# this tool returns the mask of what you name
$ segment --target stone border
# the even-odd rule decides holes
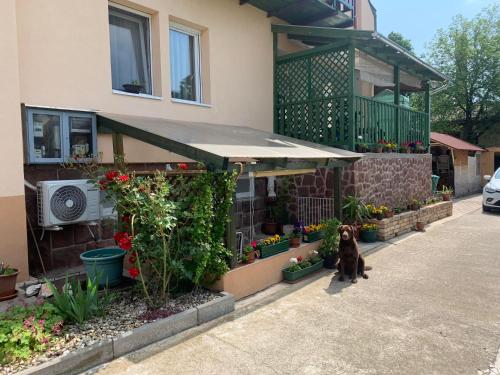
[[[234,311],[235,307],[235,299],[230,293],[220,292],[222,296],[203,304],[167,318],[155,321],[127,332],[110,340],[103,341],[56,358],[18,373],[22,375],[50,375],[77,374],[97,366],[104,364],[131,352],[172,336],[186,330],[210,321]]]

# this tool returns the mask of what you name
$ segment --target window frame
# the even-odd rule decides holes
[[[58,164],[70,161],[74,163],[82,163],[94,160],[97,154],[97,132],[96,117],[95,113],[91,112],[67,110],[61,110],[48,108],[26,107],[26,125],[27,147],[27,164]],[[36,114],[55,115],[59,116],[60,120],[59,124],[60,128],[61,157],[57,158],[35,158],[34,140],[33,117]],[[91,129],[92,133],[92,147],[94,157],[88,158],[80,158],[77,160],[71,158],[70,141],[70,125],[69,118],[74,117],[90,118],[92,121]]]
[[[152,15],[111,1],[108,1],[108,30],[109,28],[109,21],[110,7],[118,9],[147,18],[148,22],[149,38],[148,42],[149,48],[149,60],[150,64],[149,71],[149,78],[151,90],[151,93],[142,93],[136,94],[127,92],[123,89],[114,89],[112,86],[112,91],[121,93],[125,93],[132,96],[143,96],[154,97],[153,67],[152,35]],[[111,50],[111,36],[110,38],[110,59],[111,75],[112,73]],[[147,62],[146,54],[145,52],[144,57]],[[139,27],[140,32],[142,33],[142,29]],[[118,14],[118,16],[123,16],[123,14]]]
[[[169,57],[170,79],[170,96],[172,100],[184,103],[192,103],[203,104],[203,91],[201,68],[201,60],[202,56],[201,45],[201,31],[176,22],[170,22],[169,27]],[[191,36],[194,38],[194,49],[195,57],[194,55],[195,69],[196,93],[195,100],[176,98],[172,97],[172,50],[170,44],[170,34],[171,30]]]

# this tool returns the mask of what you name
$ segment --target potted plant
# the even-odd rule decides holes
[[[400,147],[400,151],[401,153],[405,153],[407,154],[411,153],[411,150],[410,143],[406,142],[404,143],[402,143]]]
[[[118,285],[121,283],[123,268],[123,259],[126,253],[126,251],[120,248],[102,248],[98,249],[92,250],[80,254],[80,259],[83,261],[88,278],[95,280],[99,280],[99,287],[110,287]],[[124,236],[124,232],[120,232],[115,235],[115,240],[118,234]],[[119,240],[118,242],[123,244],[124,240]]]
[[[356,148],[357,152],[364,153],[368,151],[368,144],[364,143],[358,143],[357,145],[356,143]]]
[[[294,227],[293,231],[289,233],[288,238],[290,243],[290,247],[295,248],[300,247],[301,242],[302,232],[300,223],[296,223]]]
[[[262,232],[265,234],[269,235],[273,235],[278,233],[278,225],[277,221],[276,208],[274,207],[274,203],[270,202],[270,205],[268,205],[267,210],[266,218],[263,224],[262,225]]]
[[[288,250],[290,244],[288,238],[281,236],[277,234],[267,238],[261,241],[257,244],[257,249],[259,250],[261,259],[269,257]]]
[[[18,270],[10,267],[2,262],[0,264],[0,301],[11,299],[17,297],[16,285]]]
[[[303,241],[307,243],[310,243],[315,242],[323,238],[323,230],[326,226],[323,224],[312,224],[304,227],[302,232],[303,236]]]
[[[384,217],[385,218],[390,218],[394,216],[394,211],[390,208],[388,206],[382,205],[378,208],[381,210]]]
[[[377,154],[378,153],[382,153],[383,152],[385,148],[387,143],[384,139],[381,139],[377,142],[375,150]]]
[[[370,216],[376,218],[377,220],[381,220],[384,218],[384,214],[381,208],[376,206],[372,204],[367,204],[366,207]]]
[[[450,187],[443,186],[441,190],[437,193],[441,195],[443,201],[450,201],[451,197],[452,193],[453,195],[454,190]]]
[[[325,227],[323,231],[323,242],[318,250],[319,255],[323,258],[324,262],[324,267],[329,269],[333,269],[335,268],[339,258],[338,246],[339,246],[339,236],[338,228],[341,223],[338,219],[334,218],[324,221]]]
[[[319,256],[315,250],[312,255],[309,259],[305,260],[300,256],[296,258],[290,258],[290,265],[286,269],[282,270],[283,278],[287,281],[295,281],[319,270],[323,267],[323,259]]]
[[[379,228],[377,224],[367,223],[366,223],[362,225],[361,232],[361,240],[365,242],[376,242],[378,234]]]
[[[127,84],[123,84],[122,86],[126,92],[137,94],[139,94],[144,88],[144,86],[139,82],[140,81],[134,80]]]
[[[397,144],[396,143],[388,142],[385,144],[385,148],[386,152],[390,153],[394,152],[397,148]]]
[[[409,205],[409,209],[413,211],[418,211],[421,207],[421,203],[420,201],[416,199],[412,199],[412,200]]]
[[[248,245],[244,247],[243,251],[243,255],[242,259],[243,263],[249,264],[254,262],[256,257],[256,251],[254,247],[249,245]]]
[[[415,144],[415,152],[418,153],[425,153],[426,149],[424,146],[422,141],[416,141]]]
[[[355,228],[354,234],[356,239],[359,240],[359,236],[361,224],[366,218],[370,218],[370,214],[365,204],[359,199],[354,196],[347,196],[344,200],[344,204],[342,208],[343,216],[344,223],[351,225]]]

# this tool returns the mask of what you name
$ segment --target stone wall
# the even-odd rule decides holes
[[[432,195],[431,177],[432,173],[432,163],[430,154],[408,154],[388,153],[384,154],[368,153],[362,159],[345,168],[343,173],[342,180],[343,195],[355,195],[364,201],[379,205],[383,204],[392,207],[405,207],[413,199],[423,200]]]
[[[266,211],[267,207],[266,200],[267,195],[266,192],[266,178],[255,178],[255,197],[253,201],[253,225],[254,233],[257,234],[261,233],[261,227],[266,217]],[[252,201],[249,199],[236,199],[235,216],[235,226],[237,232],[243,232],[244,244],[250,243],[251,235],[251,209]]]
[[[378,224],[379,228],[378,239],[384,241],[411,231],[415,229],[416,223],[418,221],[428,224],[441,219],[452,215],[453,205],[451,201],[446,201],[423,207],[417,211],[410,211],[395,215],[391,218],[387,218],[380,220],[374,219],[370,222]]]

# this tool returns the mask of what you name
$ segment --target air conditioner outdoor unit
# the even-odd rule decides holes
[[[100,192],[98,187],[84,179],[79,180],[71,180],[41,181],[37,183],[38,217],[38,222],[39,226],[46,228],[62,225],[83,222],[95,221],[100,219]]]

